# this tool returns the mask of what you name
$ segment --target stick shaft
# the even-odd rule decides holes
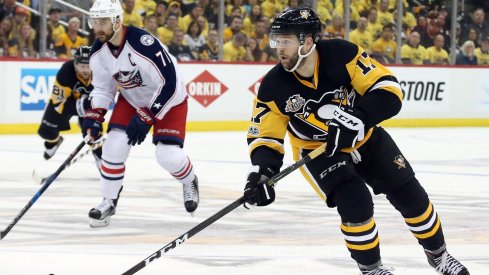
[[[243,196],[238,199],[221,210],[183,234],[154,253],[125,272],[121,275],[132,275],[142,269],[154,260],[160,258],[164,254],[180,245],[210,225],[235,209],[244,203],[244,198]],[[307,163],[321,154],[325,152],[326,144],[319,147],[300,160],[284,169],[267,181],[267,184],[274,187],[278,181],[291,173],[303,165]]]

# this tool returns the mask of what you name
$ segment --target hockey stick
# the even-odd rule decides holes
[[[90,139],[88,134],[85,139],[81,142],[69,156],[61,165],[52,175],[48,177],[42,186],[34,195],[31,199],[17,215],[7,227],[6,229],[0,232],[0,240],[4,238],[23,216],[39,198],[57,177],[68,165],[71,161],[79,152]]]
[[[74,158],[66,165],[65,169],[69,167],[77,162],[84,157],[89,154],[93,151],[103,146],[103,144],[105,140],[105,138],[100,139],[102,140],[96,142],[95,144],[85,151]],[[42,176],[38,174],[36,169],[34,169],[32,175],[33,180],[37,183],[40,184],[44,184],[44,182],[50,177],[42,177]]]
[[[210,217],[194,227],[160,249],[122,274],[123,275],[132,275],[142,269],[155,259],[159,258],[164,254],[180,245],[216,221],[232,211],[245,202],[245,198],[243,196],[238,199]],[[295,163],[289,166],[268,180],[267,185],[274,187],[277,183],[277,182],[303,165],[325,152],[326,147],[326,143],[323,144]]]

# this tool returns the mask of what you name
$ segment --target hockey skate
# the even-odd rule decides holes
[[[117,199],[110,199],[104,198],[100,204],[94,208],[92,208],[89,212],[89,217],[90,227],[94,228],[99,227],[104,227],[109,225],[111,220],[111,216],[115,214]]]
[[[359,265],[360,271],[361,271],[360,275],[393,275],[392,270],[393,272],[394,268],[385,266],[381,264],[379,264],[375,266],[371,266],[367,267],[362,265]]]
[[[44,144],[46,149],[45,149],[43,157],[46,159],[44,160],[49,160],[56,152],[63,141],[64,140],[62,136],[60,136],[58,140],[55,142],[49,142],[45,141]]]
[[[192,214],[197,209],[199,202],[199,198],[198,179],[196,175],[195,178],[191,183],[187,184],[183,184],[183,192],[184,204],[187,212],[188,212]]]
[[[445,248],[441,253],[437,255],[430,253],[430,251],[425,251],[429,263],[439,274],[446,275],[470,275],[470,274],[466,267],[462,265],[459,261],[454,258],[448,253]]]

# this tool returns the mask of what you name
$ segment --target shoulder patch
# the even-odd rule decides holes
[[[148,46],[152,45],[154,42],[154,37],[148,34],[144,34],[146,35],[141,36],[140,41],[143,45]]]

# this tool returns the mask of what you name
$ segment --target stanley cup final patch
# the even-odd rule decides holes
[[[289,98],[286,102],[285,112],[296,112],[300,110],[305,103],[305,99],[300,96],[300,95],[297,94],[290,97]]]
[[[401,155],[399,155],[395,157],[393,162],[397,165],[398,165],[398,169],[405,168],[406,168],[406,165],[404,157]]]

